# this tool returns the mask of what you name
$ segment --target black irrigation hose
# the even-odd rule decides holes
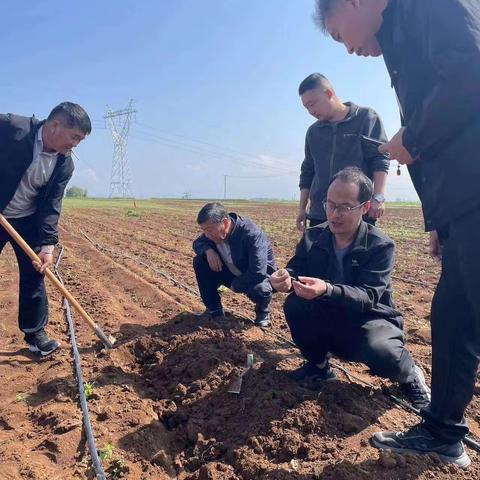
[[[72,320],[70,304],[67,299],[63,298],[63,306],[68,324],[73,353],[78,385],[81,408],[82,409],[85,432],[90,453],[97,480],[106,480],[106,476],[97,452],[95,441],[89,415],[86,397],[85,398],[83,379],[81,367],[80,355],[78,349],[75,333],[75,328]],[[63,245],[54,268],[55,273],[62,284],[64,283],[59,271],[59,267],[63,256],[64,248]]]
[[[195,291],[191,288],[179,282],[173,277],[147,263],[126,254],[120,254],[124,257],[143,265],[173,282],[175,286],[179,286],[195,296],[200,297],[199,293]],[[382,394],[389,400],[422,418],[419,410],[403,400],[386,391],[382,390]],[[352,374],[345,368],[335,363],[331,362],[332,366],[346,375],[350,382],[355,381],[371,388],[375,388],[374,385]],[[293,347],[298,349],[297,345],[292,341],[285,337],[265,327],[261,327],[263,332],[279,339]],[[465,444],[480,453],[480,443],[475,440],[470,436],[466,436],[463,440]],[[96,248],[101,251],[109,251],[113,254],[116,255],[112,250],[102,246],[95,242],[82,231],[82,235]],[[411,283],[419,284],[425,287],[430,286],[421,282],[414,281],[410,281],[401,277],[397,277],[397,279]],[[254,324],[252,320],[241,314],[233,313]]]

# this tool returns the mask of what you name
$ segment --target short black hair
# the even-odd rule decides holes
[[[334,12],[341,2],[343,2],[346,0],[316,0],[315,5],[314,21],[318,28],[324,33],[328,33],[326,27],[326,21],[330,15]]]
[[[87,113],[80,105],[70,102],[62,102],[53,109],[48,116],[47,121],[58,120],[64,127],[72,129],[78,129],[85,135],[90,134],[92,129],[91,121]]]
[[[335,174],[332,178],[329,183],[329,187],[334,181],[339,180],[346,183],[352,183],[356,184],[359,188],[359,195],[358,199],[361,204],[368,201],[372,198],[373,192],[373,184],[371,180],[360,168],[356,167],[346,167]]]
[[[303,80],[300,84],[298,90],[299,96],[303,95],[307,91],[312,90],[318,87],[332,88],[330,83],[328,79],[322,74],[318,73],[312,73]]]
[[[214,223],[220,223],[224,219],[229,217],[228,212],[222,204],[218,202],[211,202],[213,203],[208,203],[202,207],[197,216],[197,223],[200,225],[210,220]]]

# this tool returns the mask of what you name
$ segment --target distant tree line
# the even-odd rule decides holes
[[[84,189],[80,187],[76,186],[71,186],[73,187],[69,187],[66,191],[66,197],[73,198],[86,198],[88,195],[87,189]]]

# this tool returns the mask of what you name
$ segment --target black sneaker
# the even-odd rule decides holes
[[[50,339],[44,329],[42,329],[36,332],[25,334],[25,340],[28,345],[29,350],[35,353],[39,353],[43,356],[47,356],[56,350],[60,347],[60,343],[58,341]]]
[[[406,397],[413,407],[419,409],[427,407],[431,400],[431,392],[426,382],[423,372],[420,367],[416,366],[414,368],[415,372],[415,376],[412,381],[400,384],[400,388],[405,397]]]
[[[311,362],[305,361],[303,365],[297,369],[287,373],[287,376],[291,379],[309,388],[318,389],[325,382],[337,381],[337,377],[335,373],[327,362],[326,367],[320,368]]]
[[[255,318],[255,325],[259,327],[269,327],[271,324],[271,320],[270,313],[268,312],[257,312]]]
[[[391,451],[402,454],[435,454],[445,463],[450,463],[464,469],[470,465],[471,461],[461,441],[451,444],[446,444],[432,436],[426,428],[421,423],[404,432],[377,432],[372,438],[373,445],[378,448]]]

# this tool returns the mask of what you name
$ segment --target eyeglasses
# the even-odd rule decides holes
[[[348,206],[344,205],[338,205],[330,201],[324,200],[323,202],[323,206],[326,212],[330,214],[332,214],[336,211],[340,216],[345,216],[349,214],[353,211],[361,207],[366,204],[368,200],[360,204],[353,207]]]

